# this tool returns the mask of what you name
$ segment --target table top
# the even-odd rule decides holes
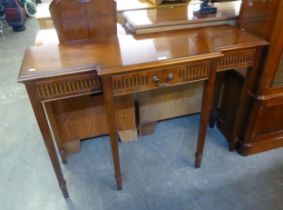
[[[234,1],[232,2],[227,2],[217,3],[213,4],[218,8],[217,14],[213,14],[198,16],[194,15],[194,11],[198,11],[200,8],[200,4],[194,2],[186,5],[174,7],[175,6],[169,7],[164,7],[152,9],[148,9],[133,11],[128,11],[123,13],[123,15],[129,24],[135,29],[148,27],[167,26],[179,24],[191,24],[205,22],[209,22],[225,20],[231,20],[235,19],[239,16],[241,4],[241,1]]]
[[[174,31],[135,36],[131,35],[120,35],[107,41],[94,43],[90,42],[77,43],[69,46],[55,45],[38,46],[32,47],[26,50],[19,76],[18,81],[23,82],[34,80],[97,70],[98,75],[116,74],[131,71],[137,68],[146,66],[153,67],[158,63],[170,62],[180,59],[195,59],[212,56],[216,53],[222,52],[226,50],[230,50],[267,45],[268,43],[262,39],[232,26],[225,25],[223,26],[218,26],[194,29],[189,29]]]

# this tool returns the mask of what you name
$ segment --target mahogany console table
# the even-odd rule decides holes
[[[196,157],[196,167],[200,167],[205,140],[206,131],[212,100],[216,71],[222,71],[234,68],[247,68],[247,77],[240,100],[241,106],[237,115],[236,128],[241,122],[250,92],[255,81],[262,48],[269,43],[246,32],[230,26],[216,26],[204,28],[157,33],[149,35],[136,36],[128,35],[117,37],[105,42],[81,42],[67,46],[57,45],[49,45],[29,48],[25,53],[18,80],[25,84],[33,109],[61,189],[65,198],[69,196],[64,178],[45,112],[44,102],[95,93],[102,90],[104,95],[107,113],[117,188],[122,189],[122,180],[117,142],[113,101],[113,97],[170,86],[180,85],[191,82],[205,80],[205,84]],[[237,129],[235,129],[234,138],[238,137]]]

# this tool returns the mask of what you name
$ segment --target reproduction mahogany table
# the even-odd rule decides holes
[[[120,36],[101,42],[79,42],[68,46],[56,45],[49,45],[38,47],[32,47],[26,50],[19,76],[18,81],[25,84],[33,109],[61,189],[64,197],[69,197],[65,180],[61,169],[56,150],[49,127],[44,104],[49,101],[95,93],[102,90],[106,105],[109,131],[117,188],[122,189],[122,182],[116,133],[113,97],[160,88],[179,85],[196,81],[205,80],[205,85],[203,98],[196,157],[196,167],[200,167],[209,115],[213,94],[216,71],[222,71],[233,68],[247,68],[247,77],[240,100],[241,107],[237,117],[236,127],[241,122],[250,91],[257,75],[257,66],[259,62],[262,48],[268,44],[264,40],[231,26],[217,26],[204,28],[166,32],[137,36],[128,35]],[[235,138],[239,134],[235,133]]]

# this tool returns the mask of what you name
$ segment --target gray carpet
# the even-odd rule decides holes
[[[71,198],[66,200],[62,197],[28,99],[23,85],[15,83],[25,48],[32,45],[38,26],[35,20],[28,20],[26,32],[16,33],[5,30],[6,39],[0,39],[0,116],[1,120],[0,137],[0,210],[62,210],[66,209],[73,210],[176,210],[263,210],[267,209],[278,210],[283,209],[283,149],[279,149],[257,155],[246,157],[242,157],[227,150],[227,143],[217,129],[209,129],[203,164],[201,169],[194,169],[193,164],[199,116],[195,115],[160,122],[154,135],[140,138],[137,142],[120,145],[121,166],[123,177],[123,190],[119,193],[115,188],[108,136],[82,142],[80,154],[68,156],[69,163],[63,167]]]

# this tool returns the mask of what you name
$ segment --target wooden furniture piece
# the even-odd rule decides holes
[[[71,0],[55,0],[50,5],[50,10],[53,16],[52,17],[56,27],[57,33],[52,30],[39,33],[39,37],[37,37],[36,44],[38,46],[42,45],[59,44],[58,37],[61,44],[70,44],[74,42],[79,42],[87,40],[91,40],[94,42],[100,42],[112,37],[123,34],[120,26],[116,26],[116,4],[111,0],[107,2],[100,0],[86,2]],[[97,94],[90,96],[85,96],[46,103],[46,110],[51,128],[56,141],[59,152],[64,163],[66,163],[65,153],[79,152],[80,140],[106,134],[108,133],[108,128],[106,119],[105,108],[102,95]],[[137,139],[137,135],[134,104],[134,97],[125,97],[116,101],[117,109],[117,122],[121,141],[125,142],[132,141]],[[74,22],[80,26],[73,27]]]
[[[199,9],[199,2],[192,2],[187,5],[179,6],[153,8],[149,10],[143,9],[144,10],[127,11],[123,13],[127,23],[126,26],[132,34],[145,34],[149,33],[174,30],[182,28],[194,28],[202,26],[219,25],[230,24],[235,25],[240,11],[241,1],[235,1],[233,2],[228,2],[215,4],[218,8],[218,13],[215,15],[209,15],[201,18],[194,16],[193,11]],[[146,135],[154,132],[157,121],[190,114],[199,113],[201,105],[201,95],[203,88],[203,82],[201,82],[186,85],[186,88],[179,87],[175,87],[146,92],[138,93],[139,112],[139,135]],[[171,43],[167,41],[167,46],[164,45],[160,46],[156,45],[157,48],[164,51],[169,47]],[[176,102],[179,108],[175,109]]]
[[[108,130],[103,97],[99,92],[98,94],[90,96],[82,96],[78,98],[61,100],[48,103],[48,109],[46,109],[50,124],[51,129],[53,132],[55,137],[55,141],[60,152],[63,162],[66,162],[65,154],[68,154],[78,152],[80,148],[80,140],[108,134]],[[119,138],[123,143],[137,140],[137,134],[135,114],[135,101],[134,97],[126,97],[116,100],[117,114],[117,125]],[[59,43],[56,31],[52,28],[47,30],[42,30],[38,32],[34,45],[37,46],[58,45]],[[124,35],[124,29],[119,25],[117,25],[118,36]]]
[[[192,2],[187,5],[181,6],[163,7],[157,8],[131,11],[127,11],[123,13],[126,21],[126,27],[131,33],[138,34],[151,33],[156,32],[165,31],[188,28],[194,28],[206,26],[221,25],[228,24],[232,25],[236,25],[236,20],[239,15],[241,5],[241,1],[232,1],[234,2],[214,3],[218,10],[217,14],[213,14],[196,17],[193,12],[199,10],[200,6],[200,2]]]
[[[26,50],[18,81],[25,84],[33,109],[61,189],[64,196],[68,197],[66,184],[57,155],[45,112],[46,102],[96,93],[102,89],[106,105],[117,188],[121,190],[122,184],[116,130],[113,102],[113,97],[170,86],[174,86],[196,81],[205,80],[204,97],[201,116],[198,144],[196,155],[196,167],[200,166],[203,151],[206,129],[212,98],[215,71],[222,71],[233,68],[248,67],[248,73],[242,98],[241,103],[245,104],[248,94],[257,75],[257,66],[262,47],[268,44],[265,41],[239,29],[229,26],[213,27],[158,33],[137,38],[130,35],[116,37],[104,42],[93,44],[92,42],[76,43],[69,46],[55,45],[47,45],[43,47],[32,47]],[[160,51],[155,45],[166,45],[167,41],[173,44],[165,51]],[[187,43],[195,43],[188,46]]]
[[[117,9],[116,14],[117,12],[117,19],[118,23],[122,24],[126,23],[123,17],[123,12],[128,11],[138,10],[145,9],[161,8],[165,7],[170,7],[174,6],[174,7],[187,5],[186,4],[188,3],[178,3],[155,5],[146,0],[116,0]],[[41,4],[37,4],[37,12],[36,17],[39,23],[40,29],[47,29],[54,28],[50,13],[49,8],[50,3],[39,3]]]
[[[200,83],[188,84],[186,88],[176,87],[141,93],[140,93],[138,98],[139,128],[139,134],[143,135],[153,132],[153,127],[157,121],[183,115],[200,112],[201,102],[201,95],[203,87],[203,82],[198,82]],[[58,130],[58,133],[62,133],[61,135],[57,135],[57,143],[61,145],[61,154],[64,154],[69,151],[65,148],[70,141],[74,145],[79,146],[79,139],[89,138],[95,136],[105,134],[107,131],[102,126],[98,129],[94,128],[90,131],[85,125],[92,121],[92,117],[90,116],[84,121],[80,121],[83,128],[78,132],[67,133],[64,128],[69,126],[78,127],[73,123],[75,115],[77,120],[81,116],[72,114],[72,101],[70,98],[69,103],[70,108],[64,101],[62,105],[51,106],[53,108],[46,110],[50,112],[50,116],[56,115],[55,116],[57,122],[51,126],[54,130]],[[224,3],[223,5],[219,5],[219,11],[217,18],[213,17],[207,17],[202,20],[202,24],[209,26],[213,21],[220,22],[223,24],[235,19],[240,6],[240,1],[233,3]],[[124,120],[122,126],[119,127],[119,137],[123,143],[137,139],[137,132],[134,126],[134,120]],[[37,45],[58,44],[57,35],[51,30],[43,31],[37,36]],[[190,13],[187,15],[187,7],[180,6],[176,6],[169,10],[177,10],[178,13],[184,9],[180,10],[178,8],[185,8],[186,13],[177,17],[190,16],[194,15],[192,9],[199,5],[195,3],[191,3],[189,9]],[[165,14],[169,14],[168,12],[158,12],[159,16],[155,17],[160,21],[166,19]],[[128,111],[127,118],[134,119],[133,112],[134,107],[132,106]],[[118,23],[118,35],[123,33],[120,25]],[[82,105],[81,109],[89,113],[89,109],[86,109],[86,106]],[[98,114],[100,109],[94,109],[91,113]],[[179,109],[177,110],[173,108],[177,102],[179,105]],[[78,111],[81,110],[76,106],[77,113],[84,114]],[[132,100],[128,103],[128,107],[133,104]],[[92,104],[93,102],[85,100],[88,104]],[[162,6],[166,11],[168,7]],[[150,127],[151,132],[147,131]],[[77,105],[79,103],[74,100]],[[75,150],[78,151],[79,147]],[[74,132],[77,129],[73,129]],[[171,22],[171,27],[173,26]]]
[[[231,151],[234,150],[234,144],[232,144],[233,134],[235,127],[235,125],[240,104],[239,98],[241,98],[241,94],[243,87],[245,78],[239,71],[235,70],[230,70],[221,75],[218,76],[217,81],[217,88],[215,88],[215,92],[213,112],[211,113],[210,120],[210,127],[214,127],[215,123],[217,124],[217,128],[221,131],[225,138],[230,140],[229,148]]]
[[[51,3],[49,8],[51,15],[52,20],[58,34],[58,37],[61,44],[67,44],[76,41],[90,40],[91,39],[95,41],[102,39],[106,39],[113,36],[116,36],[117,32],[116,25],[117,21],[116,10],[116,2],[112,0],[105,1],[105,0],[86,1],[82,0],[53,0]]]
[[[254,88],[249,99],[249,109],[246,115],[246,119],[240,129],[240,135],[238,139],[234,138],[227,125],[231,124],[232,119],[226,116],[226,120],[218,119],[218,126],[225,135],[233,150],[236,145],[240,154],[245,155],[250,155],[283,146],[283,90],[282,63],[283,40],[282,36],[283,30],[283,0],[267,1],[248,1],[244,0],[242,6],[239,21],[239,27],[243,30],[248,31],[270,42],[270,46],[266,50],[262,59],[257,83]],[[225,87],[227,94],[233,95],[235,91],[235,86],[241,86],[240,81],[230,87]],[[222,110],[220,108],[220,115],[225,115],[224,112],[228,107],[224,102]]]
[[[243,6],[242,11],[243,17],[240,23],[240,27],[252,32],[270,41],[270,46],[266,54],[265,60],[262,66],[260,79],[258,83],[258,86],[252,97],[251,114],[247,124],[247,129],[245,132],[239,148],[240,153],[245,155],[265,151],[273,148],[277,148],[283,146],[283,89],[282,66],[283,44],[283,39],[282,35],[283,31],[283,1],[281,0],[264,3],[265,2],[255,2],[253,6],[249,8],[247,7],[247,3]],[[258,14],[262,14],[264,18],[259,18]],[[252,21],[257,27],[251,25]]]

